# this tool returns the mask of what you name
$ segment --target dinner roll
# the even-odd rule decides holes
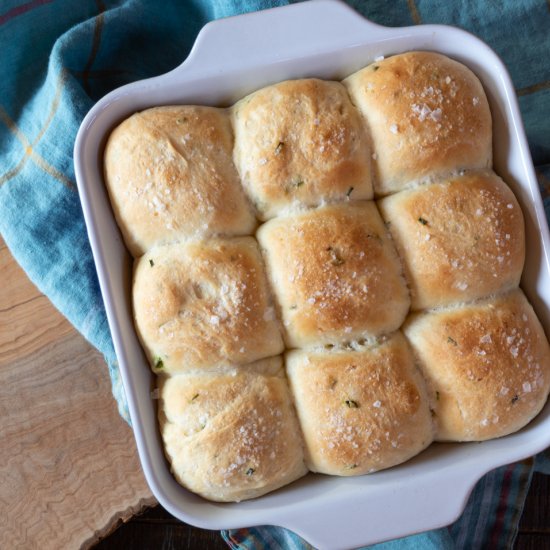
[[[355,104],[363,115],[371,136],[375,160],[373,164],[375,194],[379,196],[402,190],[410,181],[421,181],[464,169],[490,167],[492,162],[492,122],[487,98],[477,77],[465,66],[443,55],[430,52],[409,52],[374,63],[350,76],[344,81]]]
[[[469,301],[518,286],[523,268],[525,255],[525,243],[523,215],[514,194],[497,175],[489,171],[482,171],[448,179],[438,184],[426,185],[389,196],[377,202],[381,213],[391,233],[399,254],[403,261],[405,274],[410,288],[413,309],[425,309],[457,302]]]
[[[276,215],[294,203],[311,206],[327,201],[351,199],[367,199],[373,197],[370,173],[370,153],[360,115],[350,101],[345,89],[340,83],[309,79],[283,82],[260,90],[243,99],[234,106],[235,147],[234,158],[246,190],[258,210],[260,219],[266,220]]]
[[[404,331],[412,346],[428,384],[437,425],[436,439],[450,441],[467,441],[484,440],[503,436],[518,430],[526,424],[541,410],[547,399],[550,387],[550,348],[541,325],[522,291],[518,290],[476,303],[413,315],[404,326]]]
[[[104,172],[113,210],[127,247],[134,256],[141,255],[155,244],[172,242],[188,236],[235,235],[252,234],[256,224],[252,210],[244,194],[232,159],[233,137],[229,117],[225,110],[208,107],[190,106],[154,108],[135,114],[120,124],[111,134],[105,149]]]
[[[286,342],[289,347],[302,347],[347,341],[393,331],[401,325],[409,309],[410,299],[401,271],[401,265],[374,203],[368,200],[327,206],[298,215],[273,219],[261,226],[257,233],[274,293],[277,299],[284,325]]]
[[[281,353],[284,347],[269,292],[261,258],[257,244],[251,236],[224,240],[220,239],[188,242],[156,247],[136,261],[134,277],[133,294],[135,324],[143,346],[152,365],[157,371],[174,372],[199,368],[213,367],[221,363],[245,364],[262,358]]]
[[[287,371],[306,446],[306,462],[311,471],[343,476],[359,475],[390,467],[408,460],[429,445],[433,439],[433,429],[425,382],[414,364],[412,355],[402,334],[397,332],[391,337],[373,345],[353,350],[339,350],[291,351],[286,356]]]
[[[216,372],[197,372],[181,374],[166,378],[160,384],[159,419],[167,457],[177,481],[189,489],[213,501],[237,501],[257,497],[289,483],[306,474],[307,470],[304,464],[302,439],[282,366],[282,358],[276,357],[242,368],[226,367]]]

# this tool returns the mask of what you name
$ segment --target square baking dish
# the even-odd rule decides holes
[[[476,481],[490,469],[528,457],[550,446],[550,402],[530,425],[510,436],[481,443],[435,444],[412,460],[395,468],[360,477],[339,478],[312,474],[280,490],[254,500],[231,504],[212,503],[187,491],[172,478],[157,427],[156,404],[151,392],[155,382],[133,328],[131,305],[131,261],[113,217],[102,175],[102,153],[109,132],[122,120],[136,111],[155,106],[173,104],[196,104],[227,106],[254,90],[282,80],[305,77],[341,79],[378,58],[411,50],[429,50],[443,53],[469,66],[483,82],[493,114],[494,170],[510,185],[523,209],[526,226],[527,253],[522,285],[548,334],[550,329],[550,241],[548,227],[511,80],[502,62],[486,44],[462,30],[445,26],[429,25],[404,28],[386,28],[367,21],[344,4],[333,0],[318,0],[211,22],[202,29],[187,60],[170,73],[121,87],[100,100],[84,119],[77,137],[74,154],[76,176],[86,223],[127,398],[138,450],[145,476],[155,497],[171,513],[185,522],[207,529],[237,528],[271,524],[289,528],[318,548],[350,548],[391,539],[449,524],[459,516]]]

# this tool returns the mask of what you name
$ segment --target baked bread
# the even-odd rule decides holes
[[[243,364],[281,353],[284,346],[268,288],[261,258],[256,241],[251,237],[184,242],[153,248],[135,262],[133,299],[136,328],[148,358],[155,370],[168,373],[211,367],[224,363]]]
[[[135,114],[121,123],[111,134],[106,146],[104,158],[105,179],[116,219],[128,248],[135,258],[157,244],[168,243],[192,236],[203,237],[218,235],[244,235],[253,233],[256,223],[253,212],[245,196],[232,160],[233,135],[227,111],[211,107],[193,106],[172,106],[154,108]]]
[[[410,183],[437,178],[466,169],[490,167],[492,162],[492,119],[487,99],[482,86],[477,77],[465,66],[443,55],[431,52],[408,52],[376,62],[355,73],[344,80],[353,101],[363,116],[372,140],[375,195],[382,196],[401,190]]]
[[[433,441],[433,429],[425,382],[414,364],[413,357],[403,335],[399,332],[375,344],[360,346],[355,350],[299,350],[287,352],[287,371],[305,442],[307,466],[312,471],[333,475],[348,476],[365,474],[402,463],[426,448]]]
[[[353,476],[395,466],[420,452],[433,441],[471,441],[503,436],[521,428],[540,411],[550,392],[550,348],[540,324],[518,285],[526,253],[522,212],[511,190],[491,169],[491,115],[482,85],[469,69],[443,55],[427,52],[411,52],[376,62],[339,83],[310,79],[281,82],[255,92],[228,109],[191,106],[153,108],[133,116],[115,128],[105,148],[105,177],[116,217],[128,247],[136,259],[132,292],[136,330],[159,383],[159,421],[166,455],[176,479],[187,488],[211,500],[224,502],[255,498],[295,480],[310,470],[332,475]],[[285,353],[287,377],[280,354]]]
[[[329,201],[347,199],[372,199],[372,189],[370,173],[370,153],[365,132],[359,114],[353,106],[342,84],[313,79],[282,82],[265,88],[246,97],[234,106],[235,147],[234,158],[245,189],[256,206],[260,220],[270,219],[295,204],[313,206]]]
[[[295,480],[307,473],[303,458],[302,440],[280,357],[276,357],[241,368],[225,366],[216,372],[192,372],[161,379],[159,419],[166,452],[176,479],[192,491],[214,501],[237,501],[253,498],[274,490]]]
[[[409,309],[410,299],[402,274],[400,262],[375,205],[371,200],[331,205],[294,216],[274,218],[260,227],[257,236],[266,264],[268,275],[279,306],[284,328],[287,347],[304,347],[349,341],[394,331],[401,325]]]
[[[389,196],[379,201],[378,205],[402,260],[405,274],[411,293],[412,308],[416,310],[436,307],[456,302],[466,302],[518,286],[524,265],[525,251],[524,220],[520,207],[511,189],[492,171],[477,171],[448,179],[436,184],[424,185]]]
[[[475,303],[411,315],[403,329],[413,348],[424,376],[427,381],[436,422],[436,439],[444,441],[479,441],[503,436],[518,430],[528,423],[542,408],[547,399],[550,388],[550,348],[542,327],[530,305],[520,289]]]

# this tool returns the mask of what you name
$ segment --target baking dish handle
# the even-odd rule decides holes
[[[476,483],[485,474],[485,469],[478,468],[476,472],[464,467],[459,467],[457,471],[449,470],[443,479],[434,475],[433,482],[420,486],[409,479],[401,483],[386,485],[379,491],[374,491],[371,499],[367,502],[358,497],[357,506],[349,505],[355,498],[352,492],[348,493],[346,505],[337,506],[328,498],[326,509],[322,510],[323,505],[317,506],[315,513],[309,516],[300,514],[296,521],[290,520],[284,526],[296,533],[316,548],[335,550],[346,548],[364,546],[365,540],[378,542],[391,540],[405,536],[447,526],[456,520],[463,512],[469,497]],[[437,510],[437,520],[430,514],[422,514],[421,509],[429,503],[429,510]],[[319,517],[331,518],[330,521],[319,521]]]
[[[373,40],[391,30],[367,20],[347,5],[337,0],[313,0],[291,5],[282,10],[276,8],[217,20],[206,25],[200,32],[188,58],[172,72],[192,72],[201,75],[211,67],[235,66],[235,60],[247,57],[247,64],[257,64],[259,67],[296,57],[296,51],[292,45],[300,41],[306,48],[311,43],[311,51],[304,51],[302,55],[320,54],[343,47],[342,36],[350,48],[364,40],[366,36]],[[219,35],[224,35],[224,42],[220,44]]]

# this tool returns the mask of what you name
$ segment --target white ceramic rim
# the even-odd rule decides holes
[[[155,404],[150,395],[152,377],[133,329],[129,288],[131,264],[114,220],[102,181],[101,156],[107,134],[119,121],[136,111],[157,105],[183,103],[228,105],[253,90],[280,80],[312,76],[338,80],[379,57],[411,50],[431,50],[444,53],[466,64],[480,77],[490,101],[494,119],[495,169],[514,190],[525,214],[528,249],[522,285],[548,333],[550,325],[550,240],[547,223],[512,83],[502,61],[486,44],[462,30],[439,25],[393,28],[382,27],[363,18],[346,5],[335,0],[316,0],[211,22],[202,29],[186,62],[167,74],[124,86],[103,97],[85,117],[76,140],[74,154],[76,177],[87,228],[128,403],[142,467],[153,494],[169,512],[187,523],[209,529],[237,528],[258,525],[277,525],[289,528],[318,548],[348,548],[371,544],[447,525],[459,516],[477,479],[493,468],[531,456],[550,445],[550,403],[528,427],[508,437],[477,444],[435,444],[419,456],[396,468],[357,478],[334,478],[312,474],[285,488],[255,500],[233,504],[214,504],[191,494],[175,482],[163,455],[156,422]]]

